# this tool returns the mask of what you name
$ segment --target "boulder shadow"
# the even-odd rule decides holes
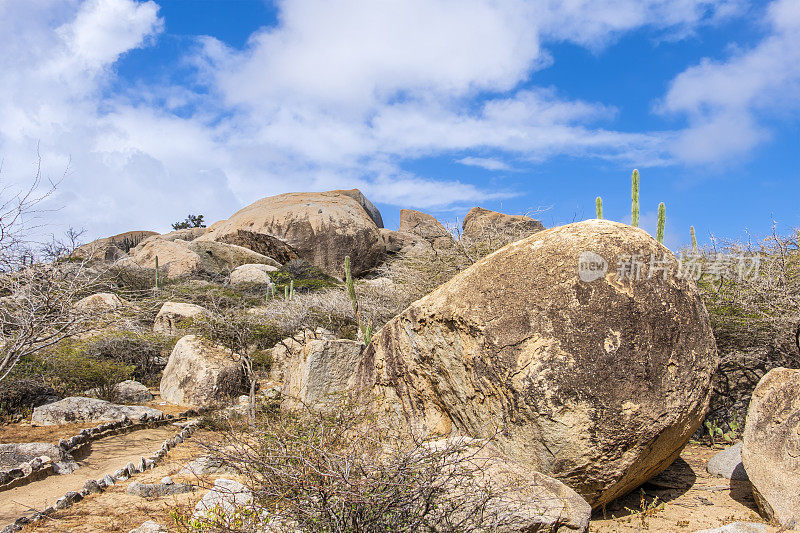
[[[753,492],[752,484],[748,481],[732,479],[730,481],[730,495],[732,499],[756,512],[760,514]],[[740,463],[737,468],[743,468]]]
[[[605,508],[601,507],[594,510],[593,515],[595,519],[606,518],[613,519],[641,513],[647,510],[651,506],[672,501],[689,491],[696,481],[697,476],[693,469],[684,459],[679,457],[665,470],[629,493],[607,504]]]

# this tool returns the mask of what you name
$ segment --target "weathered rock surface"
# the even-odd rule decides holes
[[[202,262],[200,256],[192,251],[189,247],[189,242],[182,240],[166,240],[157,238],[142,244],[141,248],[137,248],[129,260],[133,264],[142,268],[154,269],[156,256],[159,261],[159,268],[163,268],[168,278],[178,278],[202,271]]]
[[[97,293],[86,297],[75,303],[75,309],[81,312],[90,313],[104,313],[116,310],[124,306],[126,302],[117,295],[109,293]]]
[[[99,399],[83,397],[69,397],[62,400],[35,408],[31,420],[32,425],[39,426],[57,425],[74,422],[102,422],[123,420],[126,416],[132,420],[137,420],[143,415],[155,418],[164,415],[161,411],[149,407],[139,406],[118,405]]]
[[[437,219],[428,214],[418,211],[406,209],[400,210],[400,219],[399,232],[412,235],[422,239],[435,249],[452,246],[454,242],[452,235],[447,230]]]
[[[238,267],[231,272],[230,277],[230,283],[234,285],[239,284],[263,284],[267,285],[271,284],[269,272],[278,271],[277,267],[269,265],[251,264],[247,264]]]
[[[230,474],[235,474],[235,471],[223,465],[221,460],[206,456],[203,456],[189,462],[178,472],[178,475],[188,478],[198,477],[207,475]]]
[[[128,403],[144,403],[153,400],[153,395],[146,386],[139,382],[134,380],[126,380],[114,385],[112,392],[112,398],[115,402]],[[96,396],[100,394],[100,389],[92,389],[86,393],[91,396]]]
[[[97,239],[87,244],[78,247],[72,254],[73,258],[84,260],[97,260],[111,262],[126,257],[130,249],[149,237],[158,235],[158,233],[150,231],[130,231],[109,237]]]
[[[178,335],[180,322],[210,316],[211,312],[204,307],[194,304],[178,302],[165,302],[162,306],[155,318],[153,329],[154,332],[169,335]]]
[[[150,242],[157,240],[170,242],[173,241],[178,240],[190,242],[204,234],[207,228],[187,228],[185,229],[177,230],[164,234],[157,234],[146,238],[132,250],[132,255],[133,255]]]
[[[427,442],[423,445],[430,451],[441,453],[446,466],[441,470],[448,475],[436,481],[443,490],[441,512],[448,514],[447,519],[455,522],[465,519],[464,513],[473,511],[481,498],[487,498],[481,513],[466,522],[478,527],[474,519],[483,519],[483,525],[476,530],[489,530],[501,532],[533,532],[542,531],[564,533],[587,531],[592,511],[591,506],[573,490],[559,481],[535,471],[527,465],[515,461],[499,452],[492,446],[464,437],[454,437]]]
[[[167,533],[167,529],[156,522],[152,520],[148,520],[139,527],[130,531],[129,533]]]
[[[137,248],[131,258],[127,260],[140,267],[154,269],[156,256],[159,260],[159,267],[165,269],[167,277],[172,278],[183,277],[198,273],[205,273],[215,275],[226,274],[240,265],[258,263],[279,266],[279,263],[271,258],[237,245],[220,242],[201,241],[201,237],[190,242],[178,239],[172,240],[155,238],[151,241],[145,242],[141,248]]]
[[[300,331],[276,344],[271,350],[271,356],[272,362],[269,375],[270,379],[276,382],[283,383],[285,379],[286,366],[290,360],[302,357],[301,353],[308,342],[325,339],[329,340],[337,338],[332,333],[322,328],[318,328],[315,330],[307,329]]]
[[[742,447],[742,443],[737,443],[716,454],[707,464],[707,470],[710,474],[738,481],[748,481],[749,479],[742,463],[741,451]]]
[[[326,339],[308,341],[288,359],[284,365],[285,373],[282,395],[285,399],[285,407],[304,405],[315,407],[333,401],[341,394],[352,388],[351,380],[357,371],[364,345],[360,342],[341,339],[332,340]]]
[[[210,511],[217,509],[229,516],[238,508],[249,505],[252,501],[252,492],[240,483],[236,481],[222,478],[215,481],[212,489],[204,495],[202,499],[196,504],[193,516],[198,518],[207,516]]]
[[[643,230],[605,220],[591,220],[548,230],[511,244],[481,260],[386,323],[365,352],[359,376],[359,387],[373,389],[397,415],[438,433],[488,437],[499,428],[498,443],[503,453],[569,485],[596,508],[628,492],[671,465],[701,422],[708,404],[711,377],[718,360],[707,312],[692,280],[677,278],[677,258]],[[612,266],[635,255],[663,259],[672,271],[639,279],[593,270],[588,278],[578,264],[590,250]]]
[[[161,397],[166,401],[175,404],[193,405],[200,407],[212,406],[242,390],[244,375],[242,367],[237,355],[224,348],[196,335],[188,335],[183,337],[176,343],[163,374],[160,386]]]
[[[539,221],[523,215],[509,215],[489,210],[479,207],[475,207],[468,212],[463,221],[462,226],[463,230],[462,237],[474,242],[490,241],[499,239],[508,241],[522,239],[544,229],[543,224]]]
[[[195,491],[196,487],[189,484],[177,483],[165,484],[161,483],[147,484],[134,481],[128,485],[126,490],[127,494],[138,496],[142,498],[156,498],[169,495],[181,494]]]
[[[6,471],[23,463],[39,458],[45,457],[50,459],[54,466],[54,472],[58,474],[70,474],[78,468],[78,464],[71,455],[65,452],[56,445],[49,443],[32,442],[34,443],[22,443],[0,444],[0,471]]]
[[[767,373],[754,390],[748,411],[744,433],[742,456],[744,467],[753,486],[753,492],[759,508],[770,520],[774,519],[783,526],[789,528],[800,528],[800,370],[777,368]]]
[[[265,198],[240,210],[229,219],[213,224],[206,233],[195,242],[206,241],[224,242],[242,230],[275,237],[285,242],[301,257],[333,276],[342,277],[344,257],[349,255],[352,261],[351,266],[354,276],[379,265],[385,250],[378,226],[372,218],[377,212],[358,190],[350,191],[332,191],[317,193],[291,193]]]
[[[279,267],[280,263],[269,257],[240,246],[222,242],[202,241],[202,237],[189,243],[189,249],[200,256],[203,270],[208,273],[217,274],[227,273],[239,266],[247,264],[264,264]]]
[[[287,243],[281,239],[272,235],[244,229],[238,229],[234,232],[225,234],[218,241],[245,247],[252,250],[260,254],[270,257],[283,264],[287,263],[300,257],[296,251]]]

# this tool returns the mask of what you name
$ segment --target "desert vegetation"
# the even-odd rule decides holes
[[[171,233],[133,232],[83,245],[78,231],[36,250],[12,224],[6,232],[2,294],[3,361],[0,394],[1,422],[20,428],[63,400],[70,410],[94,397],[118,407],[164,409],[171,404],[205,410],[196,443],[204,461],[219,465],[211,477],[185,478],[186,494],[198,487],[210,489],[196,507],[169,506],[169,528],[185,531],[503,531],[536,528],[587,530],[593,507],[604,510],[649,480],[636,474],[646,467],[592,459],[593,454],[610,454],[600,443],[628,442],[628,433],[659,435],[679,426],[684,433],[670,443],[672,454],[689,442],[718,449],[743,439],[752,390],[773,367],[799,367],[798,273],[800,253],[795,235],[699,245],[691,227],[692,245],[667,258],[685,277],[644,279],[649,296],[623,302],[618,291],[584,297],[581,282],[566,300],[552,279],[578,275],[548,257],[577,255],[580,241],[613,258],[628,250],[662,252],[667,208],[659,204],[655,239],[630,226],[603,219],[603,200],[596,198],[596,219],[548,231],[534,218],[473,208],[459,227],[448,227],[422,212],[404,210],[398,232],[378,227],[372,205],[357,190],[292,197],[292,209],[285,210],[282,196],[262,201],[258,217],[283,212],[285,228],[295,228],[321,205],[342,215],[341,227],[282,241],[271,233],[243,236],[234,217],[207,230],[191,215]],[[524,453],[519,430],[542,412],[556,412],[549,389],[565,402],[557,411],[586,419],[580,435],[549,427],[537,447],[543,451],[558,442],[573,442],[571,468]],[[664,387],[651,401],[641,392],[640,410],[665,413],[622,423],[612,407],[599,419],[583,413],[571,397],[610,406],[629,401],[626,387],[642,384],[642,392]],[[509,364],[531,341],[550,343],[584,361],[564,375],[547,350],[536,355],[547,372],[536,374]],[[650,378],[635,365],[659,367],[674,350],[696,354],[693,363],[683,359],[671,385]],[[619,327],[613,310],[623,304],[641,307],[641,324],[600,339],[592,335]],[[642,510],[629,512],[644,524],[664,511],[666,502],[641,494]],[[87,404],[88,413],[53,411],[49,419],[97,416],[105,404]],[[635,227],[639,210],[638,171],[631,179],[631,216]],[[629,449],[640,466],[656,459],[645,443]],[[595,346],[621,361],[592,369]],[[516,244],[540,233],[541,256]],[[560,325],[542,329],[528,313]],[[669,341],[657,333],[670,328],[683,332]],[[597,372],[617,387],[595,387]],[[154,483],[147,491],[170,493],[166,483]],[[597,226],[617,237],[598,242]],[[20,198],[11,212],[34,208]],[[597,444],[585,445],[586,434],[602,435]],[[272,250],[286,260],[277,261],[264,253]],[[662,297],[666,314],[652,304]],[[353,206],[364,211],[354,223]],[[257,251],[230,242],[250,243]]]

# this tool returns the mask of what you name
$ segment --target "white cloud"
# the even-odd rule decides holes
[[[729,156],[740,156],[771,136],[762,118],[779,110],[782,114],[800,105],[800,3],[795,0],[776,0],[769,5],[764,22],[769,29],[769,34],[754,47],[736,52],[725,61],[714,61],[708,58],[683,72],[674,79],[659,109],[665,113],[679,113],[688,116],[689,126],[675,141],[674,150],[678,157],[689,162],[703,163],[720,161]]]
[[[192,86],[124,86],[114,73],[120,57],[156,41],[166,29],[154,0],[34,0],[0,3],[0,154],[4,158],[3,179],[22,182],[32,174],[35,149],[40,142],[47,172],[57,176],[71,159],[71,170],[55,201],[66,205],[53,219],[89,227],[93,236],[135,228],[163,230],[187,212],[203,212],[209,220],[225,217],[242,204],[279,192],[359,186],[375,201],[420,208],[444,207],[510,197],[515,191],[488,191],[464,182],[419,176],[403,170],[403,162],[417,157],[445,155],[466,164],[505,165],[504,156],[535,162],[560,153],[661,162],[666,134],[620,132],[601,126],[614,118],[616,111],[601,104],[564,99],[555,89],[521,89],[537,70],[553,61],[541,47],[546,41],[565,40],[596,49],[624,32],[645,26],[681,34],[709,21],[733,5],[728,0],[566,0],[387,0],[379,2],[310,0],[279,0],[279,22],[252,35],[244,50],[234,50],[209,37],[197,37],[203,52],[180,60],[195,65],[210,91],[198,91]],[[124,89],[109,95],[111,85]],[[492,158],[470,156],[473,151]]]
[[[455,161],[461,164],[468,166],[475,166],[491,171],[507,171],[512,170],[512,167],[506,163],[497,159],[491,158],[478,157],[468,156]]]

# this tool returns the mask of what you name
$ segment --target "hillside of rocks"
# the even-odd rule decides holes
[[[36,286],[69,278],[73,290],[58,309],[72,333],[23,354],[0,386],[0,526],[3,531],[93,531],[86,521],[102,521],[108,531],[604,531],[649,529],[684,531],[774,531],[800,527],[800,438],[800,358],[791,319],[732,312],[731,293],[755,306],[746,286],[732,287],[679,275],[682,259],[640,228],[598,218],[551,228],[530,217],[474,207],[454,229],[426,213],[403,208],[397,230],[385,228],[378,208],[357,189],[286,194],[264,198],[209,226],[159,233],[138,230],[86,243],[53,262],[5,276],[2,303],[7,325],[22,316]],[[627,257],[663,257],[663,276],[622,276],[616,267]]]

